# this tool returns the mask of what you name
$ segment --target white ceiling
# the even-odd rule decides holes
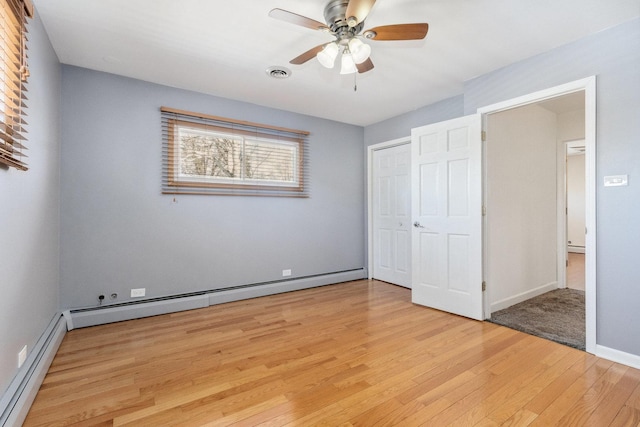
[[[462,93],[464,81],[640,16],[640,2],[636,0],[378,0],[366,21],[364,29],[389,24],[427,22],[430,26],[427,38],[419,41],[370,41],[375,69],[357,76],[357,92],[353,91],[354,75],[341,76],[338,69],[325,69],[314,59],[301,66],[289,65],[288,61],[314,46],[333,40],[329,35],[270,18],[267,13],[273,8],[281,8],[322,22],[326,0],[33,0],[61,62],[152,82],[362,126],[368,125]],[[271,66],[287,66],[293,75],[284,81],[268,77],[264,70]]]

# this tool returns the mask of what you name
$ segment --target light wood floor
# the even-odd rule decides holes
[[[585,291],[585,254],[575,253],[568,253],[567,282],[567,288]]]
[[[561,345],[486,322],[478,322],[411,304],[409,290],[384,283],[366,280],[209,307],[203,309],[71,331],[66,336],[26,420],[26,426],[48,425],[223,426],[227,425],[348,426],[416,425],[437,426],[555,425],[636,426],[640,423],[640,371]]]

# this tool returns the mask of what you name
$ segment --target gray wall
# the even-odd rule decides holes
[[[97,305],[99,294],[119,293],[118,301],[128,300],[131,288],[146,288],[148,298],[236,286],[282,279],[282,269],[292,269],[292,278],[363,268],[364,262],[362,213],[364,209],[363,161],[362,154],[363,128],[153,84],[70,66],[63,66],[63,104],[61,186],[61,306],[67,308]],[[173,196],[161,194],[161,143],[160,106],[169,107],[260,123],[309,131],[311,197],[307,199],[230,196],[176,196],[177,203],[172,203]]]
[[[640,215],[640,184],[636,181],[640,175],[640,64],[640,19],[635,19],[623,24],[545,53],[481,76],[464,84],[464,114],[473,114],[481,107],[593,75],[597,76],[597,327],[597,344],[640,356],[640,328],[630,325],[640,325],[640,272],[636,245],[640,240],[640,227],[637,222]],[[365,128],[365,145],[410,134],[407,125],[413,124],[414,114],[410,114]],[[629,187],[604,188],[602,184],[604,175],[629,174]]]
[[[626,23],[546,53],[482,76],[465,84],[465,113],[473,113],[480,107],[592,75],[597,75],[597,158],[596,162],[597,174],[597,307],[597,344],[640,356],[640,328],[630,325],[640,325],[640,269],[637,244],[640,240],[640,227],[638,221],[640,212],[640,79],[640,18]],[[628,173],[630,185],[626,187],[603,188],[603,176]]]
[[[2,294],[0,301],[0,395],[4,392],[17,372],[18,354],[25,344],[31,350],[57,311],[59,290],[59,144],[60,65],[37,15],[29,24],[29,62],[31,74],[28,84],[28,162],[30,169],[25,172],[0,167],[0,254],[2,273],[0,287]]]
[[[410,136],[412,128],[418,127],[463,116],[464,110],[464,99],[462,94],[415,110],[406,114],[388,119],[384,121],[366,127],[364,133],[365,147],[379,143]]]

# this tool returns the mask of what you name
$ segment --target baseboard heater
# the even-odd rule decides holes
[[[9,386],[0,399],[0,425],[4,427],[21,426],[40,387],[67,330],[64,319],[58,311],[44,332],[33,348],[29,355]]]
[[[585,252],[585,246],[580,246],[568,245],[568,252],[575,253],[580,253],[584,254]]]
[[[316,287],[367,278],[367,274],[365,268],[357,269],[284,280],[258,283],[213,290],[181,294],[96,307],[67,310],[63,314],[67,322],[68,330],[164,314],[206,307],[223,303]]]

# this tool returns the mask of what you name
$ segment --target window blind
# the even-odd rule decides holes
[[[308,132],[174,109],[161,106],[163,144],[162,157],[162,193],[167,194],[193,194],[304,197],[309,197]]]
[[[33,16],[33,7],[30,0],[0,0],[1,5],[0,10],[0,163],[22,170],[27,170],[24,140],[26,131],[23,126],[27,124],[24,119],[25,113],[26,88],[25,84],[29,75],[26,50],[27,37],[26,18]]]

